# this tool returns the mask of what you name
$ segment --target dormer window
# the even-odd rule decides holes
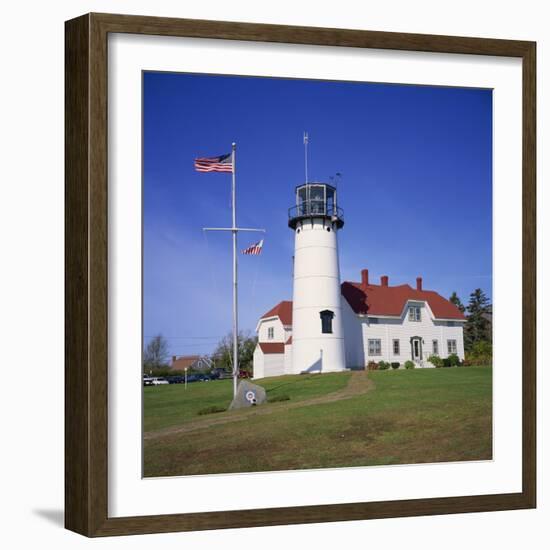
[[[270,340],[274,339],[274,327],[268,327],[267,334],[267,338]]]
[[[332,320],[334,317],[334,313],[329,310],[324,310],[320,312],[321,323],[322,325],[322,334],[328,334],[332,333]]]
[[[420,306],[410,306],[409,309],[409,313],[408,317],[409,321],[420,322],[421,320],[421,310]]]

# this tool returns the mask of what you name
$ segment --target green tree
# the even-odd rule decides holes
[[[257,342],[257,337],[252,335],[248,332],[239,332],[237,340],[238,344],[238,351],[239,369],[244,370],[251,373],[253,365],[253,355]],[[215,368],[221,368],[231,373],[233,366],[233,333],[227,333],[218,344],[214,352],[211,357]]]
[[[452,295],[450,296],[449,301],[452,303],[463,313],[465,312],[465,306],[464,306],[456,292],[457,291],[453,291]]]
[[[483,341],[491,341],[491,324],[487,317],[491,310],[491,305],[488,298],[482,290],[478,288],[471,293],[469,302],[466,309],[467,313],[467,320],[464,331],[465,345],[466,352],[472,350],[476,343]]]
[[[477,342],[473,345],[466,358],[470,364],[481,365],[492,365],[492,345],[491,341],[482,340]]]
[[[168,343],[164,337],[160,334],[152,338],[144,349],[143,356],[143,368],[146,373],[152,370],[167,367],[169,354],[168,351]]]

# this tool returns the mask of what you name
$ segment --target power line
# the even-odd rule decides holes
[[[163,338],[170,339],[195,339],[216,340],[222,338],[222,336],[167,336],[161,335]],[[143,336],[146,338],[155,338],[160,335],[156,334],[158,335],[152,335],[154,336],[149,335]]]

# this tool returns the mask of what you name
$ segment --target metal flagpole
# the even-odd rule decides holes
[[[238,298],[237,257],[237,236],[236,213],[236,151],[236,144],[234,141],[232,144],[232,233],[233,255],[233,396],[235,397],[237,392],[238,366],[238,311],[237,302]]]
[[[232,235],[233,263],[233,374],[233,397],[235,397],[237,392],[237,385],[239,369],[238,368],[238,282],[237,259],[237,234],[239,231],[252,232],[259,232],[266,233],[265,229],[247,228],[241,228],[237,227],[236,210],[236,143],[232,143],[232,226],[229,228],[203,228],[203,231],[230,231]]]

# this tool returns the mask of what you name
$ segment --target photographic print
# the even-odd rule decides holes
[[[179,73],[143,72],[143,476],[150,477],[295,470],[492,460],[492,244],[492,150],[493,144],[492,91],[487,89]]]

